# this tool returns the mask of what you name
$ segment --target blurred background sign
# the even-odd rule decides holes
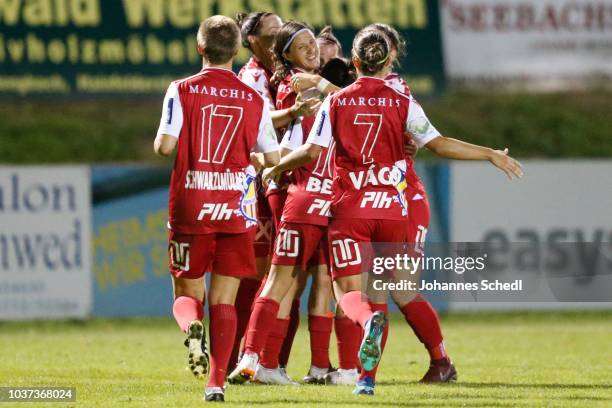
[[[181,1],[163,0],[9,0],[0,2],[0,95],[58,94],[109,95],[161,94],[171,80],[197,72],[201,67],[201,60],[196,50],[195,35],[200,22],[211,15],[220,14],[234,17],[240,11],[263,10],[277,13],[285,20],[292,19],[303,20],[318,28],[331,23],[348,56],[354,35],[360,28],[374,21],[392,24],[409,39],[409,63],[405,64],[403,73],[410,77],[416,91],[422,94],[437,93],[443,89],[444,78],[437,2],[422,0],[399,0],[376,2],[365,0],[291,0],[283,1],[261,0],[185,0]],[[248,60],[249,53],[243,48],[236,61],[236,70]]]
[[[522,162],[526,176],[520,180],[508,182],[505,175],[487,163],[467,163],[455,162],[451,164],[450,241],[480,243],[489,250],[487,273],[500,280],[524,279],[526,286],[529,282],[539,281],[542,291],[538,299],[537,293],[527,293],[528,303],[517,296],[515,302],[462,302],[455,294],[451,294],[451,308],[459,310],[501,309],[563,309],[610,308],[610,286],[612,282],[612,191],[610,185],[612,162],[608,160],[559,160],[555,161],[527,160]],[[557,297],[545,296],[551,289],[558,289]],[[568,294],[568,290],[574,291],[574,302]],[[602,291],[608,294],[602,297]]]
[[[36,167],[1,166],[0,171],[0,319],[20,319],[77,317],[82,318],[90,315],[92,304],[91,254],[91,214],[89,170],[86,166]]]
[[[441,15],[444,49],[447,72],[451,80],[475,83],[485,80],[500,81],[524,88],[545,90],[575,88],[582,84],[593,84],[612,76],[612,1],[590,0],[566,0],[544,1],[506,0],[485,1],[471,0],[442,0],[441,5]]]
[[[94,285],[94,300],[93,315],[98,316],[123,316],[166,315],[171,312],[171,285],[167,257],[168,183],[170,172],[168,168],[131,165],[129,166],[93,166],[92,171],[93,217],[93,231],[94,253],[93,257]]]

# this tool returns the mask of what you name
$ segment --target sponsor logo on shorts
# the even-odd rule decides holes
[[[300,237],[298,231],[281,228],[278,233],[276,247],[276,254],[279,256],[294,258],[298,256],[299,250],[299,243]]]
[[[347,238],[348,239],[336,240],[332,241],[332,250],[335,266],[339,268],[343,268],[350,265],[357,265],[361,264],[361,256],[359,246],[355,240]]]
[[[190,247],[188,243],[181,243],[171,240],[169,244],[169,252],[170,262],[172,267],[177,268],[183,271],[189,271],[190,267],[189,265],[190,251]]]

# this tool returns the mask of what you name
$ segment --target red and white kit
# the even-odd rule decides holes
[[[253,246],[253,238],[256,221],[255,172],[250,163],[250,152],[255,151],[266,153],[278,150],[278,145],[266,102],[257,92],[239,80],[232,71],[218,68],[205,68],[198,74],[171,83],[164,99],[164,108],[158,133],[178,137],[178,150],[171,178],[169,201],[169,245],[171,273],[178,277],[199,278],[208,270],[225,275],[244,277],[255,274]],[[235,256],[221,257],[230,252]]]
[[[243,82],[258,92],[266,101],[269,105],[271,109],[274,109],[274,103],[276,96],[276,91],[270,82],[273,73],[266,68],[256,56],[252,56],[246,64],[241,69],[238,74],[238,78]]]
[[[411,132],[418,146],[422,146],[440,135],[429,121],[420,105],[410,96],[393,88],[384,80],[371,77],[361,77],[352,85],[327,97],[319,111],[307,142],[326,147],[335,139],[335,172],[331,210],[333,220],[329,227],[329,239],[331,243],[332,273],[334,277],[354,275],[361,273],[363,261],[359,249],[360,242],[407,242],[408,206],[405,193],[407,183],[405,178],[406,164],[404,151],[405,131]]]
[[[283,210],[287,196],[287,191],[290,181],[289,177],[284,173],[278,183],[270,182],[266,194],[271,211],[276,233],[279,231],[279,224],[282,216]],[[292,107],[295,103],[297,95],[293,90],[290,83],[292,76],[296,73],[301,71],[293,68],[281,81],[278,86],[276,97],[275,106],[278,111]],[[314,115],[303,120],[303,126],[312,126],[314,119]],[[277,129],[280,134],[284,135],[289,127],[284,127]]]
[[[274,237],[274,228],[271,211],[259,178],[256,181],[258,214],[257,213],[258,225],[255,237],[255,251],[256,257],[268,257],[271,253],[271,249]],[[274,102],[276,95],[276,91],[270,83],[272,74],[261,62],[256,56],[252,56],[246,64],[241,69],[238,74],[238,78],[243,82],[258,92],[265,100],[272,111],[274,108]]]
[[[409,217],[408,240],[410,243],[423,244],[426,238],[426,234],[429,227],[430,215],[429,203],[427,197],[426,191],[422,181],[415,171],[413,157],[406,156],[406,197],[408,201],[409,209],[408,219]],[[390,86],[408,96],[412,95],[409,87],[403,78],[396,73],[391,73],[384,79]]]
[[[315,265],[328,264],[327,233],[327,228],[331,202],[333,169],[333,140],[330,146],[324,148],[317,159],[303,166],[292,171],[289,178],[290,182],[275,243],[272,263],[279,265],[300,265],[303,270]],[[290,150],[294,150],[304,144],[314,122],[314,117],[301,118],[293,122],[286,132],[281,143],[281,147]]]

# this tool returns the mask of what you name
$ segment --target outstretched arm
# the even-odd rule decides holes
[[[428,142],[425,146],[435,154],[441,157],[458,160],[487,160],[500,169],[505,172],[509,179],[518,178],[522,177],[523,173],[521,164],[516,160],[508,155],[508,149],[501,150],[497,150],[465,142],[451,138],[440,136]]]
[[[520,163],[508,155],[508,149],[500,150],[495,150],[485,147],[442,136],[429,121],[422,108],[411,95],[410,98],[411,102],[406,125],[406,129],[412,136],[418,147],[425,146],[435,154],[441,157],[458,160],[487,160],[500,169],[505,172],[510,179],[522,177],[523,173]]]

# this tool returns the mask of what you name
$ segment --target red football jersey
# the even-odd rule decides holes
[[[324,147],[317,159],[301,167],[294,169],[290,175],[290,183],[287,190],[288,195],[284,205],[282,219],[283,221],[324,226],[328,224],[332,196],[333,158],[334,142],[328,147]],[[302,119],[295,121],[288,129],[281,143],[281,147],[290,150],[294,150],[304,144],[312,126],[312,121],[308,121],[306,125]]]
[[[164,101],[164,108],[158,133],[178,137],[178,148],[171,179],[169,199],[169,228],[176,232],[187,234],[205,234],[218,232],[241,233],[256,225],[255,171],[250,164],[250,151],[256,151],[266,153],[278,150],[278,145],[267,105],[262,97],[254,90],[240,81],[232,71],[218,68],[205,68],[199,73],[185,79],[171,82]]]
[[[297,95],[293,90],[291,86],[291,79],[294,74],[302,71],[298,69],[291,69],[278,85],[275,104],[276,110],[286,109],[292,107],[295,103]],[[281,177],[278,183],[270,182],[266,195],[281,193],[281,194],[287,190],[290,180],[286,172]],[[303,131],[303,134],[307,135],[314,122],[314,114],[307,118],[301,118],[303,129],[308,129],[307,131]],[[280,135],[286,134],[289,126],[285,126],[277,129]],[[294,120],[291,125],[295,124]]]
[[[319,111],[307,143],[328,147],[333,139],[336,143],[335,166],[331,212],[333,217],[404,220],[407,215],[404,142],[406,129],[412,134],[418,146],[422,146],[440,135],[427,118],[421,107],[409,96],[397,91],[382,79],[371,77],[360,77],[355,83],[340,91],[327,97]]]
[[[297,73],[304,72],[298,69],[292,69],[279,84],[276,99],[276,109],[279,110],[292,107],[295,103],[297,95],[291,87],[291,78]],[[308,132],[312,127],[315,116],[312,115],[307,117],[301,118],[303,129],[307,129],[308,131],[304,131],[304,135],[308,135]],[[279,129],[283,135],[287,128]]]
[[[275,88],[271,85],[270,81],[272,74],[261,62],[256,56],[252,56],[246,64],[241,69],[238,74],[238,78],[246,84],[257,91],[269,104],[271,109],[274,109],[274,105],[276,94]]]
[[[406,168],[407,196],[409,200],[416,196],[425,197],[426,191],[421,179],[417,174],[414,168],[414,161],[412,157],[406,155]],[[411,95],[410,89],[405,80],[396,73],[390,73],[385,79],[390,86],[408,96]]]

